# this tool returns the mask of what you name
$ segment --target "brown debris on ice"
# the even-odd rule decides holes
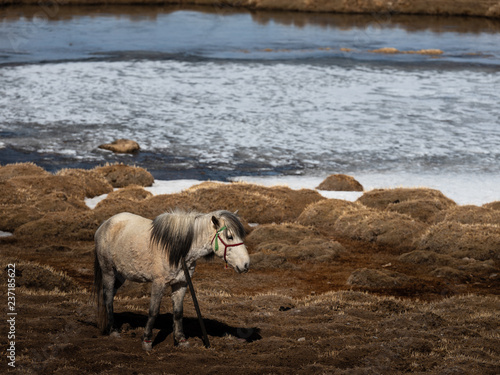
[[[438,56],[443,54],[443,51],[439,49],[424,49],[418,50],[402,51],[392,47],[385,47],[377,49],[373,50],[368,51],[372,53],[389,54],[418,54],[423,55]]]
[[[98,146],[98,148],[107,150],[111,151],[115,153],[134,153],[140,150],[140,148],[139,144],[135,141],[127,139],[119,139],[107,144],[102,144]]]
[[[394,54],[401,53],[398,49],[391,47],[383,47],[385,48],[374,49],[376,50],[371,50],[368,52],[377,53],[390,54]]]
[[[338,191],[363,191],[363,187],[354,177],[343,174],[335,174],[327,177],[324,181],[320,183],[321,184],[315,188],[319,190]]]

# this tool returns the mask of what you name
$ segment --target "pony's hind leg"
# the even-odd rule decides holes
[[[186,283],[178,283],[173,285],[172,286],[172,292],[173,318],[173,324],[174,342],[176,345],[187,346],[189,345],[185,337],[183,330],[183,303],[184,299],[187,289]]]
[[[115,281],[116,279],[114,274],[103,274],[103,299],[105,304],[107,317],[107,325],[103,333],[106,334],[116,335],[114,327],[114,319],[113,302],[114,296],[116,292],[115,285]]]
[[[153,281],[152,286],[151,298],[148,319],[144,330],[142,346],[144,350],[148,351],[152,349],[152,332],[154,324],[159,312],[161,300],[165,287],[165,282],[161,281]]]

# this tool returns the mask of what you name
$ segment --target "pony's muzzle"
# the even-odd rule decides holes
[[[236,268],[237,272],[240,273],[244,273],[248,272],[249,268],[249,262],[246,262],[242,267],[238,266]]]

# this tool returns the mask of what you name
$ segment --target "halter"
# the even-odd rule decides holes
[[[226,258],[227,248],[230,247],[234,247],[239,246],[244,244],[243,242],[235,244],[226,244],[222,238],[220,237],[220,233],[228,227],[224,226],[217,231],[212,239],[211,243],[212,245],[215,239],[215,245],[214,250],[216,253],[219,249],[219,246],[218,241],[219,239],[224,246],[225,246],[224,253],[224,260],[226,263],[226,268],[227,266],[227,262]]]

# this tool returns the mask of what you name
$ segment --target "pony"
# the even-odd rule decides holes
[[[152,330],[159,311],[161,301],[165,288],[170,285],[172,292],[171,296],[173,307],[173,329],[175,345],[189,345],[184,335],[182,322],[183,314],[183,302],[187,288],[187,281],[180,263],[183,258],[191,276],[194,272],[196,262],[199,258],[216,255],[240,273],[248,272],[250,259],[244,242],[245,231],[243,226],[235,213],[221,210],[205,214],[193,211],[189,212],[174,210],[160,215],[152,220],[127,212],[117,214],[102,223],[95,233],[94,272],[93,294],[97,304],[97,312],[98,327],[104,335],[120,336],[114,325],[113,312],[113,300],[116,293],[126,280],[137,282],[152,282],[152,290],[148,318],[142,338],[142,348],[147,351],[152,350]]]

